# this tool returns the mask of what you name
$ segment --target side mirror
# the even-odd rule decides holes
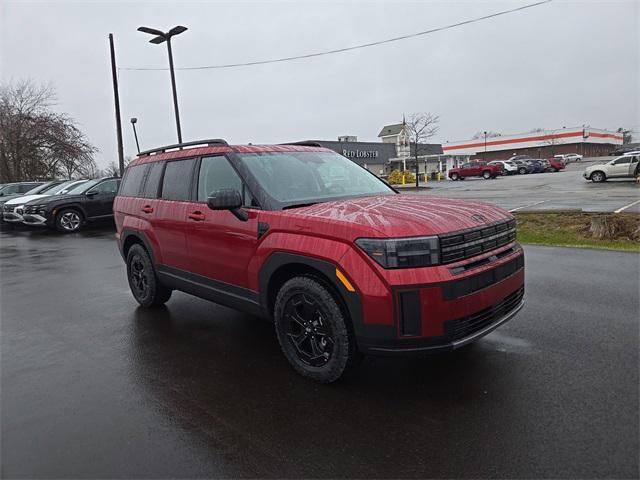
[[[235,189],[220,189],[212,192],[207,199],[207,205],[212,210],[230,210],[240,221],[245,221],[249,218],[247,212],[242,209],[243,201],[241,193]]]

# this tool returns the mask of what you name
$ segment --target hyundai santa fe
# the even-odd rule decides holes
[[[144,152],[129,164],[114,204],[117,242],[126,264],[129,286],[136,301],[145,308],[162,305],[178,290],[272,320],[281,349],[293,368],[304,376],[323,383],[335,382],[365,354],[420,354],[453,350],[480,338],[513,317],[524,305],[524,255],[516,240],[515,221],[510,213],[491,205],[417,195],[401,194],[356,163],[330,150],[311,144],[230,146],[223,139],[185,143]]]

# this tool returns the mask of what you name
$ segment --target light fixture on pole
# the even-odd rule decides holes
[[[150,43],[159,44],[166,42],[167,46],[169,61],[169,65],[172,87],[175,116],[178,140],[178,143],[182,143],[182,137],[176,89],[176,86],[171,43],[171,38],[187,30],[187,28],[183,26],[176,26],[167,32],[163,32],[159,30],[142,26],[136,29],[141,32],[151,34],[156,36],[150,40]]]
[[[130,120],[132,125],[135,139],[138,154],[140,153],[140,149],[138,139],[136,128],[137,118],[133,117]]]

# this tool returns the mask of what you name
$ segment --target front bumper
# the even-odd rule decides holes
[[[524,305],[524,251],[515,243],[494,252],[488,253],[489,257],[445,265],[429,272],[416,270],[413,275],[424,275],[422,282],[419,277],[406,277],[402,271],[389,271],[389,293],[383,297],[379,296],[380,304],[369,295],[363,295],[363,326],[355,331],[359,349],[365,353],[380,355],[399,355],[432,353],[455,350],[486,335],[515,316]],[[387,315],[377,315],[389,300],[393,307]],[[400,280],[411,280],[410,284]]]
[[[24,214],[23,217],[23,223],[27,225],[38,226],[47,226],[47,218],[41,215],[37,214]]]
[[[23,216],[17,213],[13,212],[5,212],[3,215],[3,221],[9,223],[18,223],[23,222]]]

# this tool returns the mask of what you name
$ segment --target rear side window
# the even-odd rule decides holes
[[[195,159],[182,160],[167,162],[164,175],[163,181],[161,198],[168,200],[187,201],[191,199],[191,184],[192,174],[195,163]]]
[[[142,195],[145,198],[157,198],[161,181],[164,164],[164,162],[156,162],[151,165],[147,173],[146,179],[143,190]]]
[[[120,196],[125,196],[136,197],[141,195],[142,191],[142,186],[149,164],[143,164],[145,165],[140,165],[128,167],[120,188],[119,193]]]

